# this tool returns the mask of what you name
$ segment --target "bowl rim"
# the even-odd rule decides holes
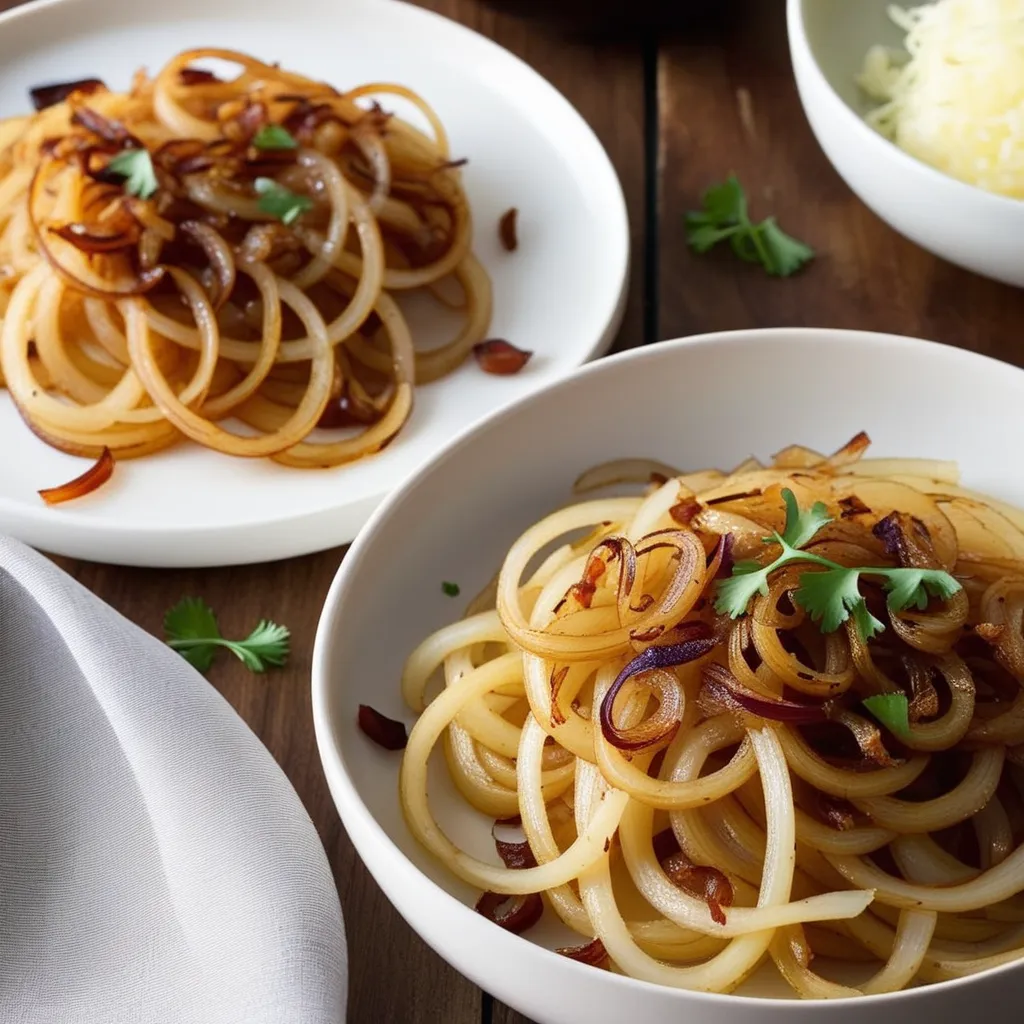
[[[919,173],[936,186],[950,189],[956,198],[969,202],[982,202],[990,205],[993,213],[1014,209],[1019,211],[1024,205],[1024,197],[1015,197],[992,191],[946,173],[907,152],[873,128],[843,99],[823,70],[808,36],[805,15],[806,6],[815,0],[787,0],[787,28],[792,58],[795,63],[798,56],[814,78],[816,86],[824,91],[833,107],[842,111],[839,116],[846,118],[858,134],[857,141],[883,149],[910,173]]]
[[[628,350],[595,361],[494,412],[457,435],[402,483],[377,509],[344,556],[326,596],[316,630],[311,666],[311,700],[317,748],[333,801],[361,860],[387,894],[388,887],[377,875],[386,873],[379,859],[368,855],[383,853],[398,871],[411,877],[442,899],[456,926],[463,932],[479,929],[487,944],[497,944],[552,969],[557,962],[562,970],[579,972],[580,981],[593,976],[591,968],[519,936],[494,927],[440,884],[424,874],[387,833],[363,799],[347,769],[346,757],[333,737],[332,687],[333,623],[342,615],[349,596],[349,578],[356,578],[373,547],[378,527],[393,516],[418,484],[456,456],[480,434],[507,420],[513,420],[578,380],[613,373],[622,364],[673,360],[692,348],[755,342],[781,341],[787,338],[816,339],[819,344],[845,343],[865,347],[919,349],[955,365],[981,367],[1015,376],[1024,396],[1024,369],[987,355],[945,343],[881,332],[821,327],[774,327],[737,329],[682,337]],[[823,1006],[849,1006],[851,1000],[780,998],[678,989],[615,973],[611,983],[641,993],[652,992],[684,1002],[693,999],[709,1007],[727,1008],[741,1002],[751,1007],[779,1008],[805,1014],[822,1011]],[[993,977],[1024,970],[1024,959],[965,976],[887,993],[865,995],[856,999],[857,1006],[925,999],[938,992],[980,984]],[[387,896],[404,920],[406,914]]]

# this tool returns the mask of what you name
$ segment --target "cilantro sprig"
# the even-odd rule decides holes
[[[759,263],[769,275],[783,277],[791,276],[815,256],[813,249],[782,231],[773,216],[756,224],[750,219],[746,194],[735,175],[731,175],[725,182],[714,186],[705,193],[701,210],[686,214],[687,243],[698,253],[705,253],[719,243],[727,240],[735,254],[746,262]]]
[[[159,185],[150,153],[145,148],[134,148],[125,150],[113,157],[106,166],[106,172],[124,178],[123,187],[128,194],[144,199],[149,199],[158,189]]]
[[[768,544],[778,544],[782,550],[775,560],[764,566],[755,561],[741,561],[734,566],[732,577],[719,582],[715,603],[717,612],[737,618],[745,614],[751,600],[758,594],[768,595],[770,574],[785,566],[797,562],[819,567],[824,571],[808,571],[801,574],[799,586],[793,596],[795,603],[804,609],[825,633],[834,632],[851,617],[861,638],[867,641],[885,629],[884,624],[872,615],[859,589],[860,578],[865,576],[880,579],[887,594],[887,604],[890,610],[897,613],[911,607],[925,609],[931,597],[948,599],[961,590],[961,584],[945,571],[910,568],[846,567],[812,552],[801,550],[832,520],[822,502],[815,503],[809,510],[801,510],[792,491],[786,488],[782,493],[786,509],[786,524],[782,534],[775,532],[763,541]]]
[[[271,178],[260,177],[255,180],[254,187],[259,196],[258,207],[260,211],[276,218],[286,225],[294,223],[301,215],[313,209],[314,203],[309,197],[295,193]]]
[[[202,673],[208,671],[219,648],[225,648],[237,656],[249,670],[255,673],[264,673],[269,666],[281,667],[289,657],[290,634],[288,628],[263,619],[243,641],[227,640],[221,635],[216,617],[211,608],[200,598],[186,597],[166,613],[164,625],[168,645],[179,653]]]

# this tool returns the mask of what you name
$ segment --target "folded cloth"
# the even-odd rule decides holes
[[[344,1021],[348,958],[338,897],[319,837],[284,773],[232,709],[183,658],[115,612],[46,559],[15,541],[0,537],[0,1023],[11,1024],[338,1024]]]

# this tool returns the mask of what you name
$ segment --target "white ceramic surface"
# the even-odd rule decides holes
[[[544,949],[569,938],[546,919],[528,938],[508,934],[471,911],[476,894],[452,878],[418,847],[402,821],[397,795],[398,755],[382,751],[356,729],[357,705],[364,702],[411,724],[399,694],[403,658],[431,631],[459,616],[467,600],[489,580],[509,546],[528,525],[570,499],[573,479],[591,465],[616,457],[649,456],[686,469],[734,465],[752,453],[764,457],[792,442],[833,450],[863,428],[875,439],[874,454],[956,458],[969,485],[1024,505],[1024,480],[991,438],[1024,436],[1024,372],[981,356],[912,339],[843,331],[778,329],[721,334],[665,343],[605,359],[495,415],[437,457],[379,509],[346,558],[328,597],[317,637],[313,668],[314,715],[318,742],[330,787],[349,835],[378,883],[413,928],[459,971],[541,1024],[621,1024],[625,1021],[685,1021],[697,1024],[877,1024],[963,1024],[983,1004],[987,1024],[1018,1022],[1024,967],[1010,967],[973,979],[856,1001],[803,1003],[789,999],[780,979],[766,971],[731,996],[684,993],[587,968]],[[494,856],[489,821],[465,807],[438,764],[430,795],[444,829],[478,856]],[[441,593],[443,579],[460,583],[463,597],[454,601]],[[907,407],[914,394],[928,395],[928,402]]]
[[[464,177],[475,218],[475,248],[494,280],[495,312],[491,333],[537,353],[521,375],[503,378],[485,375],[472,361],[446,380],[417,389],[414,416],[394,444],[372,459],[330,471],[297,471],[268,462],[227,458],[186,443],[166,453],[121,465],[108,487],[84,500],[50,510],[35,493],[79,474],[85,463],[47,448],[25,429],[7,395],[0,391],[0,429],[5,451],[0,479],[0,530],[56,553],[125,564],[194,566],[272,560],[349,542],[383,496],[471,422],[575,368],[608,347],[622,316],[628,263],[628,227],[621,187],[602,146],[567,101],[526,65],[492,42],[431,12],[392,0],[177,0],[170,4],[130,0],[45,0],[0,16],[0,117],[25,111],[30,86],[100,74],[112,87],[125,87],[140,64],[154,71],[180,49],[207,45],[232,46],[342,87],[383,79],[408,84],[435,105],[450,134],[454,154],[471,158]],[[512,205],[519,208],[519,250],[511,255],[500,248],[498,218]],[[409,312],[416,334],[438,340],[438,323],[423,323],[423,308]]]
[[[863,115],[873,104],[859,91],[855,80],[868,48],[879,43],[898,48],[902,41],[900,30],[885,15],[890,0],[788,0],[788,26],[791,54],[799,92],[809,122],[828,159],[860,199],[898,232],[941,258],[991,278],[1024,287],[1024,202],[991,193],[943,174],[899,149],[864,122]],[[916,6],[923,0],[904,0],[902,6]]]

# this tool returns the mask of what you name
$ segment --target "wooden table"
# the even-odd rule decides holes
[[[424,5],[477,29],[525,59],[559,88],[589,121],[607,148],[622,180],[631,216],[634,270],[629,307],[616,347],[626,348],[691,333],[760,326],[812,325],[879,330],[933,338],[1019,363],[1024,362],[1024,294],[983,280],[935,259],[896,235],[858,202],[828,164],[811,135],[798,102],[786,49],[783,4],[777,0],[729,4],[728,26],[698,31],[644,28],[614,33],[615,42],[588,41],[543,23],[506,13],[509,3],[482,6],[475,0],[419,0]],[[525,1018],[495,1002],[445,964],[419,940],[392,909],[358,860],[335,813],[317,755],[311,718],[309,675],[313,636],[322,601],[344,552],[337,550],[284,562],[240,568],[189,571],[139,570],[61,561],[79,580],[140,625],[159,634],[163,612],[183,595],[203,595],[220,613],[225,633],[241,633],[264,615],[285,623],[294,631],[294,652],[288,668],[261,679],[226,658],[218,663],[210,678],[281,763],[316,824],[332,865],[345,912],[350,952],[350,1021],[413,1024],[523,1024]],[[682,219],[708,185],[735,170],[748,190],[757,217],[774,212],[786,230],[815,246],[820,256],[808,270],[791,280],[771,279],[725,254],[696,258],[686,248]]]

